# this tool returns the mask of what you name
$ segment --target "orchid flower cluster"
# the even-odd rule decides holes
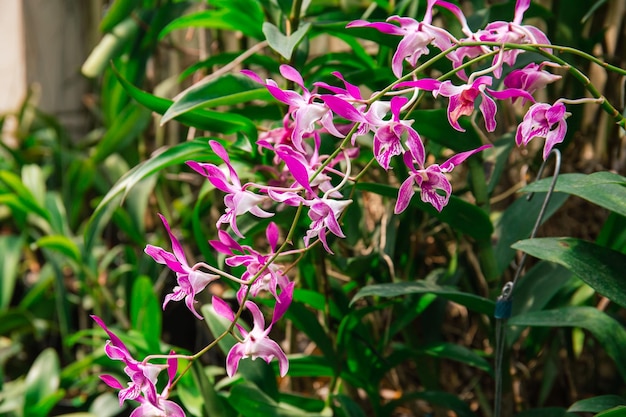
[[[471,31],[462,12],[456,5],[440,0],[429,0],[423,21],[394,15],[385,22],[354,21],[347,27],[364,27],[401,37],[390,68],[398,80],[384,90],[365,97],[360,88],[349,82],[338,72],[333,73],[339,86],[317,81],[309,90],[298,70],[288,65],[281,65],[280,74],[296,88],[283,90],[273,78],[265,80],[253,71],[243,70],[243,74],[266,88],[272,96],[288,108],[281,126],[262,133],[257,143],[259,149],[273,157],[273,166],[263,167],[272,179],[266,183],[243,182],[222,143],[212,139],[208,145],[223,164],[190,161],[186,164],[224,194],[224,211],[217,221],[217,239],[210,242],[215,251],[225,256],[225,266],[245,271],[238,278],[221,268],[201,262],[191,265],[180,242],[164,217],[159,216],[171,241],[171,251],[148,244],[144,252],[176,273],[177,285],[164,299],[163,309],[171,302],[183,300],[190,311],[199,319],[203,319],[196,309],[196,296],[215,280],[228,279],[240,285],[235,298],[239,307],[234,311],[225,300],[213,295],[212,305],[215,312],[232,323],[228,331],[237,341],[226,357],[226,373],[233,377],[242,358],[277,360],[280,376],[287,375],[289,362],[280,345],[270,337],[272,327],[286,312],[292,300],[295,286],[282,259],[290,259],[318,243],[332,255],[330,237],[345,238],[340,222],[351,202],[345,189],[359,178],[354,161],[363,146],[371,146],[374,161],[382,170],[391,171],[394,164],[404,164],[409,172],[407,178],[401,178],[394,213],[405,211],[418,190],[422,201],[441,211],[449,202],[453,187],[446,175],[471,156],[491,146],[487,144],[453,156],[441,164],[429,164],[418,123],[407,117],[419,96],[426,93],[447,99],[447,116],[451,128],[461,131],[460,117],[472,115],[477,107],[483,117],[485,129],[492,133],[496,128],[497,101],[509,100],[532,103],[518,127],[515,138],[517,145],[526,145],[536,138],[545,138],[544,160],[555,145],[563,141],[567,129],[565,104],[573,102],[561,99],[552,104],[537,102],[532,94],[561,77],[547,71],[553,64],[530,64],[520,69],[509,70],[523,51],[514,45],[539,45],[549,52],[550,42],[539,29],[521,23],[531,0],[517,0],[513,22],[494,22],[475,32]],[[172,379],[176,373],[176,355],[170,354],[166,365],[155,365],[134,360],[125,346],[98,317],[93,317],[110,338],[104,351],[111,359],[123,361],[130,380],[126,388],[111,376],[102,376],[105,383],[120,390],[119,400],[138,400],[141,405],[131,415],[184,415],[180,407],[167,399]],[[301,213],[306,212],[310,221],[300,244],[288,251],[294,226],[280,245],[280,231],[276,223],[268,221],[262,250],[241,243],[247,236],[238,221],[245,214],[268,220],[285,207],[297,207],[294,225],[300,221]],[[429,54],[432,46],[451,62],[458,80],[423,78],[417,65],[421,57]],[[435,7],[446,9],[457,18],[466,37],[459,40],[444,29],[433,25]],[[255,299],[265,293],[276,299],[272,319],[268,326]],[[156,393],[155,383],[158,372],[168,369],[169,383],[161,394]],[[472,63],[493,57],[489,68],[466,74]],[[254,319],[249,331],[240,322],[242,310],[248,310]],[[322,153],[322,140],[336,142],[333,153]],[[405,63],[411,68],[405,75]]]

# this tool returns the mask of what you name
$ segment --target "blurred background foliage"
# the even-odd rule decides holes
[[[415,0],[317,0],[298,2],[282,0],[119,0],[95,3],[98,39],[81,70],[91,85],[84,102],[90,128],[79,137],[39,108],[35,89],[15,112],[1,115],[0,157],[0,416],[76,415],[115,416],[120,412],[116,398],[97,378],[101,371],[120,374],[122,370],[103,355],[103,333],[94,330],[88,314],[96,314],[122,331],[137,357],[176,350],[194,352],[224,326],[205,308],[206,324],[195,321],[183,305],[161,310],[162,297],[174,284],[174,278],[142,253],[146,243],[167,246],[167,239],[155,213],[164,213],[190,252],[218,266],[220,262],[207,243],[222,205],[220,195],[183,166],[186,159],[217,162],[206,144],[209,137],[229,141],[232,158],[253,178],[256,164],[272,164],[255,151],[256,126],[269,127],[268,121],[279,121],[283,111],[264,90],[237,75],[239,69],[251,67],[274,78],[281,63],[289,63],[301,70],[309,86],[316,81],[333,82],[332,71],[340,71],[349,81],[374,92],[394,81],[388,63],[398,40],[366,29],[345,29],[346,22],[363,17],[377,21],[396,14],[420,18],[426,2]],[[542,198],[527,203],[517,192],[534,178],[542,159],[536,149],[515,150],[511,131],[522,114],[511,111],[499,119],[499,129],[488,137],[497,147],[485,156],[487,178],[479,161],[454,177],[458,197],[440,215],[417,201],[401,216],[392,216],[394,188],[382,186],[376,171],[362,181],[345,221],[346,241],[337,242],[335,258],[315,249],[307,253],[294,272],[299,282],[293,305],[277,335],[292,354],[288,377],[277,381],[275,368],[256,362],[242,363],[240,379],[224,379],[223,352],[212,352],[180,381],[175,398],[193,416],[409,416],[454,413],[458,416],[491,415],[493,392],[493,302],[519,256],[510,245],[528,237]],[[553,240],[516,246],[546,261],[534,262],[518,288],[507,354],[511,366],[505,389],[506,414],[534,409],[536,415],[564,415],[568,412],[599,412],[624,403],[626,370],[623,287],[613,274],[623,270],[626,244],[624,177],[566,177],[561,191],[553,197],[541,236],[569,236],[573,252],[561,253]],[[625,68],[625,3],[619,0],[534,1],[525,17],[544,30],[555,44],[574,47]],[[625,172],[624,136],[596,106],[578,106],[569,119],[562,172],[588,174],[598,171]],[[437,156],[467,149],[484,134],[473,125],[464,136],[448,128],[440,104],[432,103],[433,109],[415,111],[415,128],[427,138],[429,151]],[[511,20],[515,1],[459,1],[474,29],[494,20]],[[616,107],[623,108],[624,82],[574,55],[562,57],[582,69]],[[584,87],[567,77],[546,92],[547,99],[584,96]],[[442,11],[437,19],[458,32],[452,17]],[[213,284],[209,292],[228,295],[231,288]],[[619,289],[602,287],[606,280],[592,278],[598,271]],[[290,224],[289,213],[274,219],[282,228]],[[590,255],[586,270],[571,260]],[[303,5],[304,15],[294,18],[292,4]],[[534,184],[532,190],[546,191],[546,182]],[[262,228],[252,220],[245,227],[254,231]],[[365,151],[359,163],[366,163],[372,155]]]

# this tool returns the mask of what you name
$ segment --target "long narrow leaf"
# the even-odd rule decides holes
[[[514,244],[513,248],[521,250],[535,257],[553,262],[563,266],[568,269],[584,281],[595,290],[623,307],[626,307],[626,286],[624,282],[624,273],[626,269],[626,255],[583,240],[571,238],[539,238],[521,241]]]

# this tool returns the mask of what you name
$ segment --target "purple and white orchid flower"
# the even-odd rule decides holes
[[[126,400],[137,400],[141,405],[131,413],[130,417],[185,417],[185,413],[179,405],[167,399],[169,395],[169,390],[177,370],[177,359],[172,357],[168,358],[167,365],[157,365],[140,362],[134,359],[125,345],[105,324],[98,316],[92,315],[92,319],[110,336],[105,345],[105,352],[110,359],[122,361],[125,365],[124,372],[131,378],[126,387],[112,375],[100,375],[101,380],[112,388],[120,390],[118,394],[120,405]],[[156,386],[158,375],[166,367],[168,371],[168,383],[161,394],[157,393]],[[172,350],[171,355],[175,354]]]
[[[282,76],[286,79],[298,85],[302,90],[301,94],[291,90],[284,90],[280,89],[274,80],[269,79],[264,82],[257,74],[249,70],[242,70],[242,73],[257,82],[264,85],[273,96],[278,100],[289,105],[289,112],[295,123],[291,136],[294,147],[299,151],[304,152],[303,139],[305,136],[314,132],[316,128],[314,123],[319,122],[331,134],[338,137],[343,137],[343,134],[338,131],[335,127],[332,120],[332,115],[327,107],[322,102],[316,101],[318,95],[309,91],[305,86],[301,75],[296,69],[288,65],[281,65],[279,69]]]
[[[404,154],[404,161],[410,171],[409,177],[400,185],[397,201],[393,213],[398,214],[404,211],[408,206],[415,192],[412,185],[416,184],[421,190],[421,198],[423,202],[431,204],[436,210],[440,211],[447,205],[452,191],[451,184],[444,174],[450,172],[469,157],[474,154],[492,146],[488,144],[475,149],[457,154],[440,165],[434,164],[424,168],[424,162],[423,149],[416,149],[410,148],[410,153]],[[414,167],[417,163],[418,168]]]
[[[226,207],[225,213],[219,218],[216,225],[218,228],[223,224],[229,224],[234,232],[243,239],[243,235],[238,229],[236,221],[237,217],[248,212],[258,217],[265,218],[273,216],[273,214],[265,211],[258,206],[269,198],[268,197],[256,194],[246,189],[246,185],[242,185],[238,175],[231,163],[228,154],[223,146],[218,141],[210,140],[209,144],[214,152],[222,159],[228,168],[230,181],[220,168],[213,164],[207,163],[201,163],[194,161],[188,161],[187,165],[206,178],[218,189],[226,193],[224,199],[224,203]]]
[[[237,371],[240,359],[249,358],[253,360],[260,358],[270,363],[272,359],[277,358],[279,365],[279,372],[281,376],[286,376],[289,365],[287,357],[277,342],[269,338],[269,334],[274,324],[283,316],[290,304],[293,297],[294,285],[293,281],[280,295],[275,307],[272,321],[269,326],[265,329],[265,321],[262,313],[257,305],[250,301],[245,301],[245,307],[251,312],[253,319],[253,327],[249,332],[236,322],[236,326],[244,341],[234,345],[229,352],[226,359],[226,369],[228,376],[232,377]],[[214,295],[212,304],[216,313],[232,322],[235,322],[235,314],[227,303]]]
[[[488,76],[481,76],[466,84],[458,86],[454,85],[448,80],[441,82],[435,79],[425,78],[419,80],[403,82],[396,85],[395,88],[414,87],[425,90],[431,91],[434,97],[441,95],[449,98],[447,114],[450,125],[455,129],[464,133],[465,129],[460,126],[459,119],[462,116],[469,116],[474,112],[475,102],[479,97],[481,100],[479,107],[484,119],[486,129],[490,132],[494,131],[496,127],[496,115],[497,107],[493,98],[500,100],[511,98],[523,97],[526,100],[534,101],[533,97],[526,91],[521,89],[511,88],[499,91],[488,88],[492,83],[492,77]]]
[[[405,60],[413,67],[415,67],[419,58],[423,55],[428,54],[428,46],[433,45],[437,48],[443,51],[453,46],[454,37],[445,30],[431,24],[432,20],[432,8],[438,0],[428,0],[425,15],[422,21],[419,22],[411,18],[405,17],[393,16],[388,18],[387,22],[391,21],[400,23],[399,27],[390,23],[380,22],[371,23],[363,20],[357,20],[349,23],[346,27],[371,27],[387,34],[403,36],[402,40],[400,41],[392,59],[392,71],[397,78],[401,78],[403,71],[403,61]]]
[[[525,146],[533,139],[539,137],[545,138],[545,142],[543,152],[543,160],[547,159],[553,147],[564,140],[567,130],[567,124],[565,120],[569,115],[564,104],[558,101],[552,105],[545,103],[536,103],[531,106],[525,115],[522,122],[518,126],[515,139],[518,146],[524,145]]]
[[[173,252],[169,252],[159,247],[151,245],[147,245],[144,251],[158,263],[163,264],[167,266],[176,273],[178,286],[174,287],[173,292],[165,297],[163,305],[163,310],[170,301],[179,301],[185,298],[185,303],[189,310],[198,318],[202,320],[203,318],[195,309],[195,296],[200,292],[211,282],[219,278],[218,275],[211,274],[198,270],[197,266],[191,267],[188,263],[182,246],[178,240],[173,234],[167,221],[160,213],[159,216],[170,238]]]

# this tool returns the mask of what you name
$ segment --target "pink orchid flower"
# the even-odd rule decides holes
[[[442,51],[452,47],[454,38],[453,36],[443,29],[436,26],[431,25],[432,19],[432,9],[437,0],[428,0],[425,15],[421,23],[411,18],[405,17],[393,16],[388,18],[386,22],[393,21],[398,22],[400,26],[396,26],[390,23],[380,22],[372,23],[361,20],[357,20],[350,23],[345,27],[371,27],[387,34],[403,36],[392,59],[392,71],[397,78],[401,78],[403,70],[402,64],[405,59],[412,67],[415,67],[419,58],[423,55],[428,54],[428,46],[433,45]]]
[[[512,22],[505,22],[499,21],[490,23],[481,31],[476,34],[480,41],[517,44],[540,44],[549,45],[550,42],[546,35],[536,27],[529,25],[521,25],[525,11],[530,7],[531,0],[517,0],[515,8],[514,18]],[[515,63],[517,57],[522,51],[517,49],[502,51],[502,62],[506,63],[512,67]],[[501,64],[494,69],[494,75],[499,78],[502,72]],[[494,66],[499,58],[496,56],[494,60]]]
[[[481,76],[467,84],[458,86],[454,85],[448,80],[441,82],[437,80],[425,78],[415,81],[409,81],[400,83],[395,86],[396,88],[411,87],[416,87],[425,90],[432,91],[434,97],[441,95],[449,98],[447,114],[450,125],[455,129],[462,132],[466,131],[460,125],[458,121],[461,116],[469,116],[474,112],[475,102],[479,97],[481,100],[479,107],[484,119],[486,129],[490,132],[494,131],[496,127],[496,115],[497,107],[493,98],[500,100],[511,98],[522,97],[527,100],[534,101],[533,97],[526,91],[519,89],[511,88],[499,91],[488,88],[492,83],[492,77],[488,76]]]
[[[232,377],[237,371],[240,359],[249,358],[253,360],[260,358],[270,363],[272,359],[277,358],[279,365],[279,372],[281,376],[285,376],[288,370],[289,364],[288,360],[284,352],[280,347],[277,342],[269,338],[269,334],[274,324],[283,316],[290,304],[293,296],[294,283],[291,283],[280,295],[275,307],[272,321],[269,326],[265,329],[265,320],[258,306],[250,301],[245,301],[245,307],[251,312],[253,319],[253,328],[248,332],[242,326],[237,323],[236,326],[239,332],[243,336],[243,341],[234,345],[229,352],[226,359],[226,370],[229,377]],[[228,304],[214,295],[212,303],[214,309],[216,313],[232,322],[236,321],[234,313]]]
[[[237,299],[241,303],[244,297],[249,292],[250,296],[256,297],[260,291],[268,291],[277,301],[281,299],[278,294],[278,289],[284,292],[289,284],[289,280],[287,276],[283,274],[281,266],[273,263],[269,265],[266,264],[275,253],[277,247],[279,235],[278,226],[271,221],[266,229],[266,238],[271,250],[270,254],[264,255],[247,245],[241,245],[235,241],[224,231],[219,231],[218,238],[220,240],[208,241],[217,251],[231,256],[226,258],[225,263],[231,267],[246,266],[246,271],[241,275],[241,280],[245,281],[249,281],[254,277],[264,268],[264,272],[250,285],[249,291],[248,285],[242,285],[237,294]],[[235,251],[241,253],[240,255],[234,255]]]
[[[169,394],[169,390],[177,370],[177,359],[169,358],[165,366],[140,362],[134,359],[123,342],[112,332],[98,316],[92,315],[92,319],[110,336],[105,345],[105,352],[110,359],[120,360],[126,365],[124,371],[131,379],[126,388],[114,377],[110,375],[100,375],[101,380],[112,388],[120,390],[118,394],[120,405],[126,400],[134,400],[140,402],[140,406],[131,413],[130,417],[184,417],[185,413],[179,405],[167,399]],[[161,395],[156,392],[156,384],[158,375],[164,368],[168,369],[169,380]]]
[[[545,142],[543,152],[543,159],[547,159],[553,147],[564,140],[567,130],[567,125],[565,120],[569,115],[564,104],[558,101],[552,105],[544,103],[536,103],[531,106],[525,115],[522,122],[518,126],[516,134],[516,144],[519,146],[523,145],[525,146],[533,139],[539,137],[545,138]]]
[[[510,72],[504,79],[504,84],[507,88],[511,88],[524,90],[531,94],[538,90],[545,88],[549,84],[561,79],[560,75],[552,74],[542,69],[544,64],[531,63],[521,69],[516,69]],[[524,98],[523,103],[526,101]]]
[[[232,165],[228,154],[223,146],[217,141],[211,140],[209,143],[212,149],[224,162],[228,168],[230,181],[220,168],[213,164],[188,161],[186,164],[200,174],[206,177],[216,188],[226,193],[224,199],[224,203],[226,207],[225,213],[219,218],[216,225],[218,228],[223,224],[229,224],[234,232],[243,239],[243,235],[238,229],[236,221],[237,217],[248,212],[258,217],[265,218],[273,216],[273,213],[266,212],[258,206],[269,198],[266,196],[258,195],[246,189],[246,186],[241,184],[239,177]]]
[[[293,118],[295,123],[292,133],[292,139],[294,147],[300,151],[304,152],[303,139],[306,135],[313,133],[316,129],[315,123],[320,122],[325,129],[334,136],[343,137],[343,135],[333,126],[332,115],[327,107],[321,102],[316,101],[318,95],[310,92],[305,86],[301,75],[296,69],[288,65],[280,65],[280,72],[283,77],[299,86],[302,90],[302,94],[296,92],[292,90],[284,90],[280,89],[274,80],[269,79],[265,82],[256,74],[249,70],[242,70],[242,73],[257,82],[264,85],[273,96],[278,100],[289,105],[289,113]]]
[[[163,216],[159,214],[160,219],[163,223],[170,238],[173,252],[169,252],[159,247],[151,245],[147,245],[145,249],[145,253],[152,257],[157,263],[166,265],[176,273],[178,286],[174,287],[173,292],[165,297],[163,305],[163,310],[170,301],[179,301],[185,298],[185,303],[189,310],[198,318],[202,321],[203,317],[195,310],[195,296],[200,292],[211,282],[219,278],[219,275],[209,274],[198,270],[195,266],[191,267],[188,263],[182,246],[178,240],[173,234],[167,221]]]
[[[312,221],[309,229],[306,233],[304,240],[305,246],[309,246],[312,239],[317,238],[321,241],[323,246],[328,253],[332,254],[327,242],[326,231],[329,230],[338,237],[345,238],[337,219],[348,205],[352,203],[352,200],[335,200],[324,197],[304,202],[309,206],[308,216]]]
[[[405,152],[402,143],[402,137],[406,134],[407,142],[422,142],[419,135],[411,126],[414,120],[401,120],[400,115],[401,108],[409,101],[406,97],[396,96],[392,98],[389,104],[382,102],[374,103],[367,112],[363,113],[348,102],[336,96],[321,96],[333,112],[348,120],[363,124],[356,134],[361,135],[370,130],[375,130],[373,145],[374,156],[380,165],[387,171],[390,166],[391,158]],[[392,115],[391,120],[383,120],[387,113],[386,110],[390,110]]]
[[[424,162],[423,149],[410,149],[410,153],[406,153],[404,156],[405,163],[410,171],[409,177],[400,185],[397,201],[394,210],[395,214],[402,213],[408,206],[415,192],[413,188],[414,183],[421,188],[421,198],[423,202],[431,204],[436,210],[440,211],[447,205],[452,191],[451,184],[444,174],[450,172],[469,157],[474,154],[492,146],[493,145],[487,144],[476,149],[460,153],[452,157],[440,165],[434,164],[424,168]],[[419,168],[415,168],[416,163]]]

